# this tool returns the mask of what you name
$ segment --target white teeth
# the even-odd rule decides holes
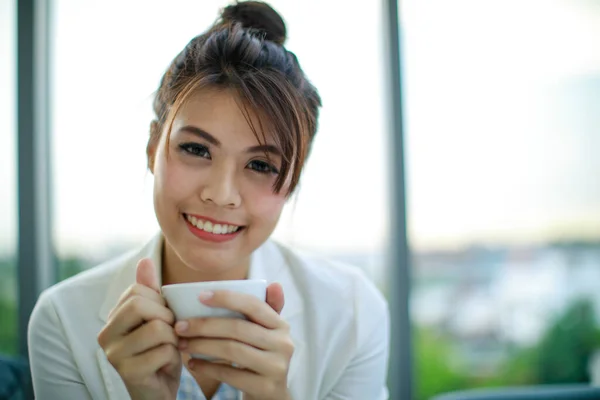
[[[210,233],[217,234],[229,234],[238,231],[240,227],[238,226],[222,224],[214,224],[209,221],[203,221],[193,216],[186,216],[188,221],[193,225],[198,228]]]

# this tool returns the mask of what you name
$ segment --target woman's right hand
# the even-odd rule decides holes
[[[98,336],[98,342],[104,351],[109,361],[120,375],[130,395],[133,400],[156,400],[176,399],[182,368],[182,359],[177,347],[178,340],[173,327],[175,318],[161,295],[155,270],[150,259],[142,259],[137,265],[136,283],[130,286],[123,294],[109,316],[108,321]]]

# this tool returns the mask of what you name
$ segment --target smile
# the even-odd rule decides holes
[[[224,224],[213,223],[209,221],[204,220],[185,214],[187,221],[197,228],[206,232],[216,234],[227,234],[231,233],[236,232],[241,228],[240,226]]]
[[[216,242],[220,242],[230,240],[237,236],[245,227],[226,223],[219,223],[198,217],[186,214],[183,215],[191,232],[200,239]]]

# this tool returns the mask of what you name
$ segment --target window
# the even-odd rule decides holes
[[[65,277],[149,239],[158,229],[152,202],[152,175],[146,171],[145,147],[152,118],[151,99],[163,73],[172,59],[192,37],[202,32],[215,21],[220,8],[231,3],[226,1],[182,1],[167,3],[57,0],[54,7],[55,26],[53,116],[55,212],[58,252],[61,259],[61,276]],[[312,0],[308,2],[273,1],[272,5],[285,17],[289,31],[287,46],[298,55],[306,72],[320,90],[324,103],[319,132],[297,198],[290,201],[274,236],[280,240],[299,247],[328,254],[364,267],[375,278],[380,277],[383,264],[382,251],[386,236],[386,182],[384,92],[380,4],[341,9],[336,5]],[[349,40],[326,40],[332,34],[329,28],[331,19],[341,20],[339,30],[361,26],[361,35]],[[358,68],[347,68],[358,50],[362,60]]]
[[[600,8],[596,2],[490,1],[409,1],[403,2],[405,92],[410,240],[413,254],[413,308],[419,400],[437,393],[476,386],[587,382],[600,372],[597,367],[590,369],[591,359],[600,346],[597,321],[600,300],[596,285],[600,280],[600,158],[597,153],[600,148]]]
[[[18,329],[17,304],[18,300],[17,289],[16,250],[17,193],[16,186],[16,127],[15,123],[16,103],[15,91],[16,31],[15,21],[16,9],[16,1],[1,1],[0,6],[0,87],[4,88],[0,92],[0,240],[0,355],[16,355],[18,351],[17,333]]]

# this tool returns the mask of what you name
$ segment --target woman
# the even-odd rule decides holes
[[[192,40],[174,60],[161,80],[154,104],[156,118],[151,123],[147,148],[148,166],[154,177],[154,205],[161,232],[143,248],[92,269],[43,292],[30,320],[29,347],[35,393],[39,399],[217,399],[242,398],[247,400],[370,399],[388,398],[385,386],[390,322],[385,301],[374,287],[357,269],[305,256],[269,240],[286,201],[296,187],[316,131],[320,97],[303,72],[295,56],[284,47],[286,29],[282,18],[266,3],[246,2],[226,7],[216,25]],[[231,292],[203,293],[199,301],[211,306],[228,308],[246,314],[248,321],[212,318],[176,322],[159,289],[168,283],[265,278],[269,283],[266,302]],[[202,353],[227,362],[219,363],[189,359],[191,353]]]

